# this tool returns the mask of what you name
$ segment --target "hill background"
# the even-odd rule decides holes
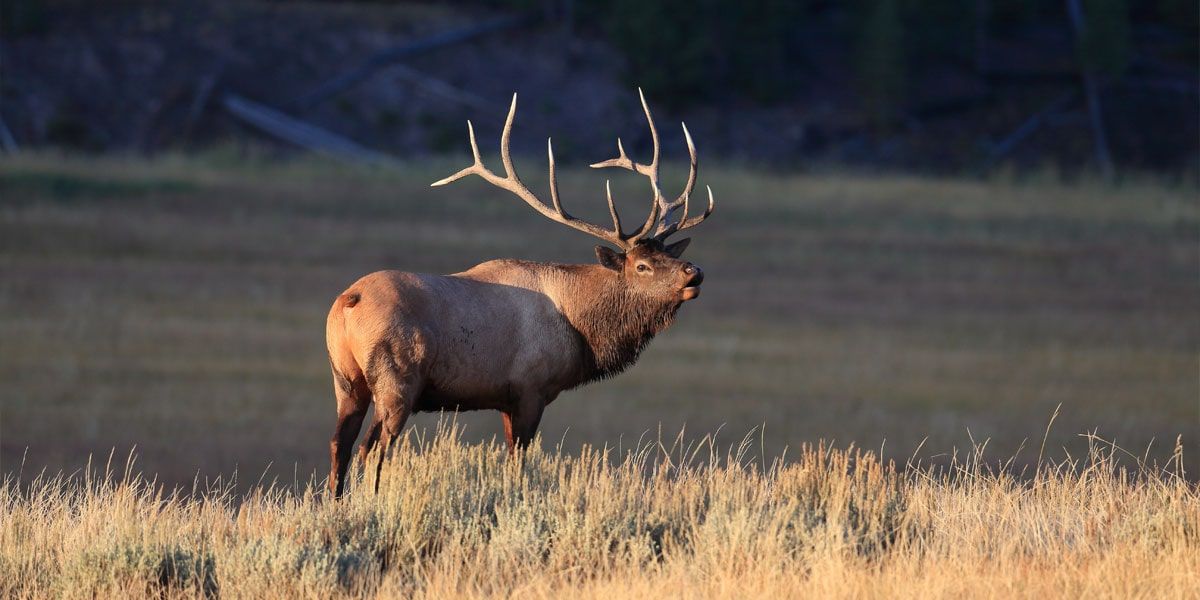
[[[1200,83],[1197,6],[1176,0],[1038,2],[857,0],[849,3],[808,0],[793,2],[514,0],[461,3],[375,2],[82,2],[71,0],[11,0],[0,12],[0,111],[13,145],[143,153],[208,147],[229,140],[278,142],[231,113],[226,100],[231,93],[402,159],[464,151],[463,121],[472,117],[487,138],[500,125],[508,96],[516,90],[529,100],[522,112],[518,149],[540,154],[544,137],[554,134],[563,164],[592,162],[608,152],[618,131],[633,150],[649,145],[636,108],[636,86],[644,88],[664,126],[686,120],[708,159],[793,170],[831,164],[923,172],[979,174],[1005,168],[1110,171],[1159,171],[1196,177]],[[1083,19],[1074,30],[1067,7],[1078,3]]]

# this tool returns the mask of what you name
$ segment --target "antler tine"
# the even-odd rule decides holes
[[[661,210],[661,221],[654,236],[663,239],[671,233],[666,233],[667,229],[671,227],[671,217],[675,210],[681,206],[685,209],[676,224],[686,218],[688,199],[693,191],[696,183],[698,171],[698,158],[695,146],[686,124],[681,123],[689,153],[689,171],[688,178],[683,191],[674,201],[666,204],[660,196],[659,201],[663,204]]]
[[[629,159],[623,147],[622,141],[619,136],[617,139],[618,155],[617,157],[588,165],[592,168],[603,168],[618,167],[633,171],[638,172],[637,165]]]
[[[711,188],[712,187],[706,186],[708,193],[708,204],[705,211],[700,215],[690,218],[687,217],[690,199],[690,195],[682,197],[682,204],[683,210],[678,221],[669,225],[660,225],[659,231],[654,237],[660,241],[664,240],[672,234],[688,229],[697,225],[704,221],[714,210],[715,203]]]
[[[686,218],[686,208],[683,218],[676,229],[675,232],[686,230],[699,224],[709,217],[712,213],[715,206],[715,202],[712,191],[710,186],[706,186],[708,198],[708,203],[704,212],[700,215],[690,218]]]
[[[478,173],[482,176],[482,172],[491,172],[483,166],[480,152],[477,145],[476,138],[472,123],[469,119],[467,122],[471,147],[474,160],[473,165],[467,167],[447,177],[432,183],[430,187],[438,187],[450,183],[468,175]]]
[[[647,176],[651,178],[651,182],[654,188],[655,196],[656,200],[661,201],[662,194],[659,185],[659,171],[660,151],[661,149],[659,136],[650,111],[648,104],[645,99],[642,89],[639,86],[638,90],[639,96],[651,133],[653,148],[653,156],[652,161],[648,168],[650,172]]]
[[[511,192],[544,217],[610,243],[627,250],[633,248],[633,243],[622,234],[610,196],[610,209],[616,224],[616,231],[610,231],[571,216],[564,211],[558,194],[556,170],[551,141],[547,141],[551,199],[553,204],[549,207],[522,183],[516,173],[509,148],[510,137],[516,110],[516,93],[514,95],[501,137],[501,156],[506,175],[501,177],[483,165],[473,127],[468,120],[469,135],[474,163],[452,175],[430,184],[434,186],[441,186],[472,174],[477,175],[492,185]]]
[[[652,161],[648,164],[634,162],[627,155],[620,138],[617,139],[618,156],[614,158],[592,164],[591,168],[621,168],[641,174],[649,179],[653,194],[651,210],[646,221],[642,226],[627,237],[635,243],[651,233],[667,205],[663,199],[659,179],[659,169],[661,150],[660,138],[649,107],[641,88],[638,88],[639,97],[651,134],[653,149]]]
[[[549,171],[549,185],[553,207],[558,214],[565,215],[561,203],[558,191],[555,163],[552,147],[551,138],[547,138],[547,144]]]
[[[638,88],[639,96],[651,134],[653,147],[653,157],[650,164],[636,163],[629,158],[624,149],[620,138],[618,138],[618,157],[590,165],[593,168],[620,167],[640,174],[650,179],[655,196],[656,202],[661,196],[661,190],[658,183],[659,175],[660,141],[658,133],[649,108],[641,88]]]
[[[507,177],[515,181],[519,181],[519,177],[516,174],[514,165],[512,161],[510,149],[511,130],[515,119],[515,114],[517,103],[517,94],[514,93],[502,132],[500,145],[501,158]]]
[[[610,181],[606,179],[606,193],[609,211],[613,222],[614,230],[620,238],[625,239],[619,215],[614,203],[611,191]]]

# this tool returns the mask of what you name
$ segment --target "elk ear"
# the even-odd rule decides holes
[[[617,252],[605,246],[597,245],[595,248],[595,253],[600,264],[605,267],[618,272],[622,272],[625,257],[623,253]]]
[[[674,258],[679,258],[690,244],[691,238],[685,238],[665,247],[665,252]]]

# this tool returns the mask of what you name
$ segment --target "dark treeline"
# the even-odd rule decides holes
[[[739,2],[712,0],[491,0],[479,4],[513,10],[538,10],[567,29],[605,37],[624,56],[626,82],[653,90],[656,97],[679,107],[710,103],[780,103],[841,86],[852,92],[863,126],[874,136],[887,135],[922,119],[1005,102],[1008,95],[1078,86],[1085,72],[1099,82],[1096,102],[1119,86],[1121,95],[1109,112],[1148,108],[1128,95],[1176,96],[1173,107],[1194,113],[1198,94],[1200,3],[1188,0],[1075,0],[1055,1],[1033,0],[763,0]],[[1102,104],[1096,126],[1106,128]],[[1073,24],[1070,11],[1077,10],[1082,20]],[[1140,154],[1157,155],[1156,149],[1136,149]],[[1153,163],[1155,159],[1141,155],[1141,163]],[[1194,147],[1182,152],[1195,159]]]
[[[623,91],[640,85],[659,106],[707,131],[710,152],[789,165],[801,157],[907,168],[988,169],[1000,164],[1196,171],[1200,82],[1200,5],[1193,0],[870,0],[767,0],[736,2],[705,0],[483,0],[458,4],[396,2],[216,3],[54,0],[0,1],[0,64],[5,70],[1,111],[18,140],[95,148],[144,145],[105,121],[101,99],[44,87],[65,87],[76,74],[45,52],[64,53],[72,35],[85,38],[95,62],[118,74],[128,53],[120,46],[145,34],[173,61],[189,55],[171,45],[220,46],[212,53],[238,57],[222,68],[213,97],[224,87],[282,107],[372,146],[405,153],[453,150],[464,103],[516,88],[541,96],[571,87],[573,118],[549,107],[538,117],[547,121],[604,118]],[[434,74],[467,93],[454,102],[398,109],[396,93],[356,84],[352,93],[313,94],[370,53],[381,29],[399,42],[418,28],[405,26],[437,12],[456,15],[460,24],[525,14],[521,29],[507,31],[507,50],[558,61],[546,76],[529,71],[547,66],[472,68],[472,64],[502,60],[495,46],[471,43],[438,52],[453,58],[410,63],[421,69],[454,70]],[[287,65],[287,76],[247,62],[276,53],[286,57],[289,42],[310,63]],[[107,36],[96,33],[117,14],[139,14],[138,27],[110,27]],[[371,13],[357,24],[328,20],[330,11]],[[201,81],[212,60],[182,66]],[[403,150],[394,147],[397,127],[411,133]],[[341,110],[322,112],[326,97]],[[154,36],[150,23],[168,23]]]
[[[491,0],[478,4],[516,10],[537,10],[573,29],[604,35],[626,58],[629,80],[652,88],[673,102],[690,103],[734,93],[762,101],[776,101],[794,94],[815,70],[813,51],[850,52],[852,74],[871,106],[882,112],[902,110],[907,83],[916,72],[942,64],[1000,77],[1023,68],[1037,71],[1038,64],[1007,63],[1001,47],[1022,42],[1032,49],[1055,42],[1068,43],[1073,56],[1050,57],[1055,62],[1074,57],[1110,77],[1119,78],[1139,59],[1171,61],[1183,66],[1196,66],[1200,4],[1187,0],[1080,0],[1086,24],[1079,39],[1073,39],[1067,8],[1069,2],[1030,0],[856,0],[844,3],[824,0],[765,0],[738,2],[715,0]],[[813,43],[816,36],[837,47],[823,48]],[[1156,56],[1139,56],[1139,51],[1155,51]],[[1135,37],[1144,43],[1136,49]]]

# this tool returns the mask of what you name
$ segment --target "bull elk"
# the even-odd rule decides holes
[[[705,212],[688,217],[689,202],[697,177],[697,154],[685,124],[683,130],[690,156],[690,172],[683,192],[671,202],[664,197],[659,184],[660,139],[644,96],[640,97],[653,141],[653,157],[649,165],[630,160],[618,138],[618,156],[590,166],[623,168],[649,178],[652,196],[648,217],[634,231],[626,234],[608,188],[611,230],[569,215],[559,197],[552,144],[548,141],[550,204],[539,199],[518,177],[508,148],[516,109],[515,93],[500,140],[503,177],[483,165],[471,122],[467,127],[475,163],[431,185],[439,187],[473,174],[513,194],[547,219],[590,235],[620,250],[600,244],[594,248],[599,264],[557,264],[508,259],[487,261],[463,272],[445,276],[381,270],[359,279],[335,299],[327,319],[327,342],[337,406],[337,425],[330,443],[331,469],[329,488],[340,497],[353,445],[372,400],[376,415],[359,449],[362,462],[376,445],[381,443],[376,472],[376,491],[385,454],[413,411],[500,410],[509,451],[526,447],[534,436],[545,407],[565,390],[616,375],[634,363],[650,340],[670,325],[682,303],[698,297],[703,271],[680,257],[691,238],[666,244],[667,237],[698,225],[710,215],[714,206],[711,187]]]

